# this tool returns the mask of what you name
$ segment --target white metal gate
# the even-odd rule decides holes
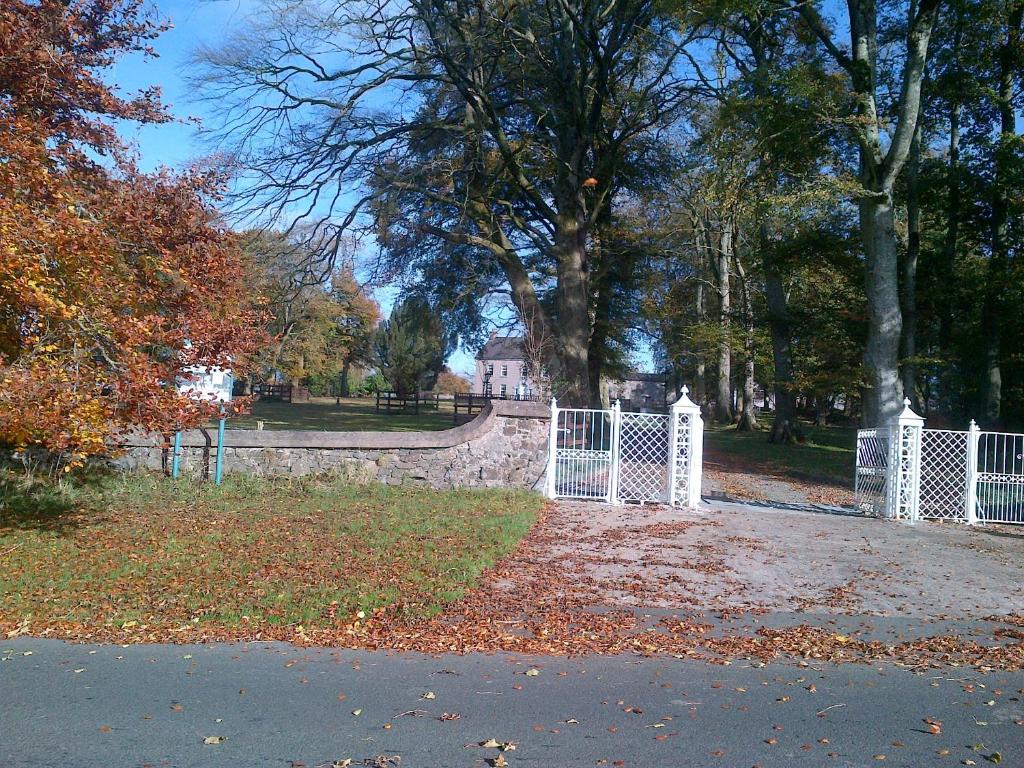
[[[903,413],[890,427],[858,431],[855,482],[856,505],[860,511],[901,519],[928,519],[972,523],[981,522],[1024,524],[1024,434],[981,431],[973,421],[967,431],[923,429],[923,419],[912,412],[906,400]]]
[[[553,465],[554,471],[549,473],[549,497],[578,498],[612,500],[613,479],[614,431],[615,418],[612,410],[577,409],[552,409],[552,437],[549,464]]]
[[[855,502],[858,510],[867,514],[882,515],[886,508],[888,480],[890,470],[891,428],[886,428],[858,430],[857,439],[855,479]]]
[[[1024,524],[1024,435],[1011,433],[979,432],[973,454],[974,471],[972,475],[973,484],[971,494],[977,520],[983,522]]]
[[[553,399],[547,483],[547,495],[551,498],[568,498],[602,500],[609,502],[658,503],[683,504],[694,507],[699,503],[703,430],[699,409],[688,397],[684,386],[682,396],[667,414],[622,412],[617,403],[610,409],[592,409],[560,408]]]

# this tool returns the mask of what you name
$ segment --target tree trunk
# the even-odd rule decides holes
[[[753,306],[746,273],[739,258],[735,260],[743,305],[744,345],[744,370],[742,396],[742,406],[736,428],[741,431],[754,431],[757,427],[757,422],[754,402],[755,370],[755,359],[756,345]]]
[[[907,167],[907,218],[908,236],[902,271],[902,329],[901,338],[903,365],[902,370],[903,391],[911,400],[912,406],[917,413],[923,413],[919,395],[919,377],[916,356],[916,282],[920,245],[920,204],[918,182],[921,146],[921,128],[920,120],[909,153]]]
[[[868,306],[868,337],[864,356],[867,373],[868,392],[864,402],[864,423],[873,426],[888,424],[901,413],[902,401],[898,364],[902,327],[898,281],[898,261],[892,199],[889,191],[862,198],[859,205],[861,229],[866,253],[865,266],[865,283]]]
[[[946,181],[946,229],[943,242],[940,272],[942,277],[938,342],[939,351],[943,359],[939,381],[940,410],[948,414],[952,413],[955,396],[952,372],[953,364],[951,351],[952,333],[956,307],[955,298],[956,292],[954,279],[961,212],[960,175],[960,125],[962,106],[958,101],[954,101],[950,108],[949,162]]]
[[[706,284],[705,278],[707,273],[705,255],[706,231],[699,216],[695,216],[695,240],[697,247],[697,277],[695,303],[697,325],[703,327],[707,320],[706,294],[705,290]],[[706,353],[703,345],[697,345],[694,351],[695,359],[695,378],[693,384],[693,401],[703,408],[707,398],[706,363]],[[701,243],[702,238],[705,242]]]
[[[600,406],[591,400],[589,364],[590,322],[589,292],[586,268],[585,235],[575,218],[564,218],[557,236],[559,242],[558,281],[558,319],[555,330],[557,353],[561,363],[562,392],[561,397],[566,404],[578,407]]]
[[[343,363],[341,372],[339,385],[340,387],[339,396],[347,398],[351,396],[350,378],[351,360],[346,358]]]
[[[719,304],[719,319],[718,364],[715,419],[720,423],[728,424],[733,422],[731,379],[731,347],[730,343],[731,317],[730,266],[733,248],[731,224],[722,222],[718,245],[716,249],[716,264]]]
[[[827,396],[821,395],[815,396],[815,416],[814,425],[820,427],[827,426],[828,420],[828,415],[831,408],[831,401]]]
[[[1006,34],[999,53],[1000,70],[996,102],[1000,117],[1000,135],[997,147],[991,211],[991,248],[982,318],[982,329],[984,349],[983,417],[989,427],[998,424],[1001,414],[1001,343],[1003,314],[1006,310],[1003,299],[1008,268],[1008,201],[1010,193],[1007,164],[1010,159],[1011,143],[1017,134],[1014,105],[1012,100],[1015,82],[1016,54],[1020,41],[1024,4],[1018,0],[1008,12]]]
[[[776,256],[772,252],[769,245],[767,227],[762,224],[760,231],[760,242],[765,278],[765,291],[773,355],[775,403],[775,417],[768,439],[772,443],[788,443],[804,441],[804,434],[797,420],[793,388],[793,367],[791,333],[786,296]]]
[[[964,3],[956,3],[954,7],[956,18],[951,48],[954,53],[953,87],[949,109],[948,165],[946,175],[946,224],[938,272],[941,276],[939,310],[938,349],[942,362],[938,377],[938,409],[948,416],[952,414],[957,396],[954,390],[954,361],[951,349],[953,325],[956,314],[956,282],[954,278],[961,212],[960,127],[963,107],[959,98],[962,86],[960,52],[962,48],[964,21]]]

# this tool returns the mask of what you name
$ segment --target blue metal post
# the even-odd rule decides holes
[[[177,479],[180,473],[181,438],[181,432],[179,429],[175,434],[173,446],[172,465],[172,478]]]
[[[220,486],[222,479],[222,470],[224,451],[225,420],[225,410],[221,407],[220,417],[218,425],[218,434],[216,454],[215,479],[215,484]]]

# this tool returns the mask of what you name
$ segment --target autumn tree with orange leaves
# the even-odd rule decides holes
[[[249,355],[260,342],[258,301],[245,289],[245,263],[233,233],[228,231],[211,205],[218,188],[217,180],[204,172],[142,174],[133,165],[113,126],[118,119],[150,124],[169,120],[155,88],[127,97],[101,79],[100,72],[126,53],[145,52],[162,27],[144,14],[140,0],[5,0],[0,6],[0,443],[14,448],[39,447],[55,452],[67,467],[112,448],[118,435],[132,429],[167,431],[202,420],[210,406],[190,402],[177,393],[175,384],[186,367],[224,365],[244,370]]]

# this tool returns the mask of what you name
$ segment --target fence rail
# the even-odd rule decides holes
[[[389,414],[396,410],[405,413],[411,411],[415,414],[419,414],[421,399],[418,393],[410,395],[400,395],[394,392],[377,392],[376,399],[375,409],[378,413],[382,411]]]

